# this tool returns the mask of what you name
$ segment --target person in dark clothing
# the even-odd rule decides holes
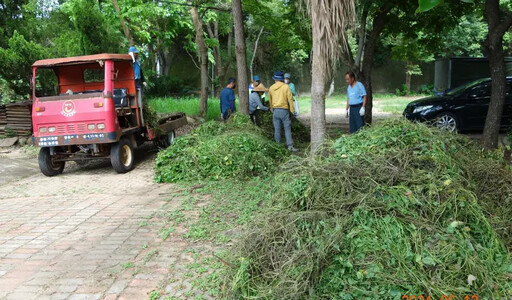
[[[251,120],[255,125],[260,126],[261,124],[261,113],[269,110],[270,109],[262,104],[262,95],[269,90],[261,83],[259,85],[252,89],[249,99],[249,113]]]
[[[225,120],[229,119],[230,115],[235,112],[236,112],[234,88],[236,87],[236,80],[233,78],[229,78],[227,82],[226,87],[221,91],[220,96],[221,120]]]

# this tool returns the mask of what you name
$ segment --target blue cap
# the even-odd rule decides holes
[[[277,71],[279,72],[275,72],[273,77],[271,77],[275,80],[283,81],[284,80],[283,73],[284,72]]]
[[[135,46],[131,46],[128,51],[128,53],[132,52],[135,53],[139,53],[139,52]]]
[[[284,76],[285,79],[290,79],[290,73],[285,73]]]
[[[260,77],[258,75],[254,75],[253,78],[254,81],[260,81]]]

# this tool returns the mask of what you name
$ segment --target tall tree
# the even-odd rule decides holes
[[[237,64],[237,72],[238,78],[237,78],[239,102],[239,111],[243,114],[249,114],[248,74],[245,38],[243,20],[242,7],[241,0],[232,0],[232,10],[234,21],[235,45],[235,53]]]
[[[199,114],[200,117],[205,118],[207,114],[208,88],[209,79],[208,78],[208,50],[204,38],[203,24],[200,18],[196,7],[192,6],[190,9],[190,13],[194,24],[195,32],[196,32],[195,37],[198,55],[200,64],[201,80],[201,94]]]
[[[484,45],[484,50],[489,60],[490,71],[492,84],[491,94],[491,98],[484,128],[484,147],[489,149],[497,147],[502,114],[505,102],[506,90],[506,75],[503,46],[503,37],[506,32],[512,25],[512,11],[505,11],[500,9],[500,0],[486,0],[485,7],[484,16],[488,24],[488,33]]]
[[[123,31],[124,34],[129,43],[129,45],[133,45],[134,43],[134,41],[129,28],[125,22],[120,8],[118,4],[117,0],[112,0],[114,7],[118,15]],[[100,6],[101,5],[101,1],[99,1]]]
[[[312,98],[311,109],[311,134],[312,152],[315,153],[323,143],[325,139],[326,130],[325,123],[325,88],[327,81],[335,72],[341,48],[347,48],[347,42],[345,32],[346,27],[351,23],[355,15],[354,4],[353,0],[308,0],[307,5],[312,24],[312,34],[313,38],[312,79],[311,94]]]

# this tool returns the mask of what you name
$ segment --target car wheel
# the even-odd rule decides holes
[[[459,124],[455,115],[450,113],[442,113],[437,116],[435,124],[437,128],[449,131],[450,132],[456,132],[458,129]]]
[[[54,161],[54,157],[50,154],[50,148],[46,147],[44,147],[40,149],[38,157],[38,163],[41,171],[45,176],[49,176],[49,177],[58,175],[62,173],[65,166],[65,162],[64,161],[58,162]]]
[[[111,163],[114,169],[118,173],[124,173],[128,172],[133,169],[134,165],[134,151],[132,146],[128,139],[123,138],[116,143],[112,145],[110,152]]]

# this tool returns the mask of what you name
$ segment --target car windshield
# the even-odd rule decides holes
[[[490,80],[487,78],[483,78],[485,79],[479,79],[463,85],[457,87],[450,91],[446,93],[446,95],[453,96],[460,94],[463,91],[469,88],[477,85],[485,81]]]

